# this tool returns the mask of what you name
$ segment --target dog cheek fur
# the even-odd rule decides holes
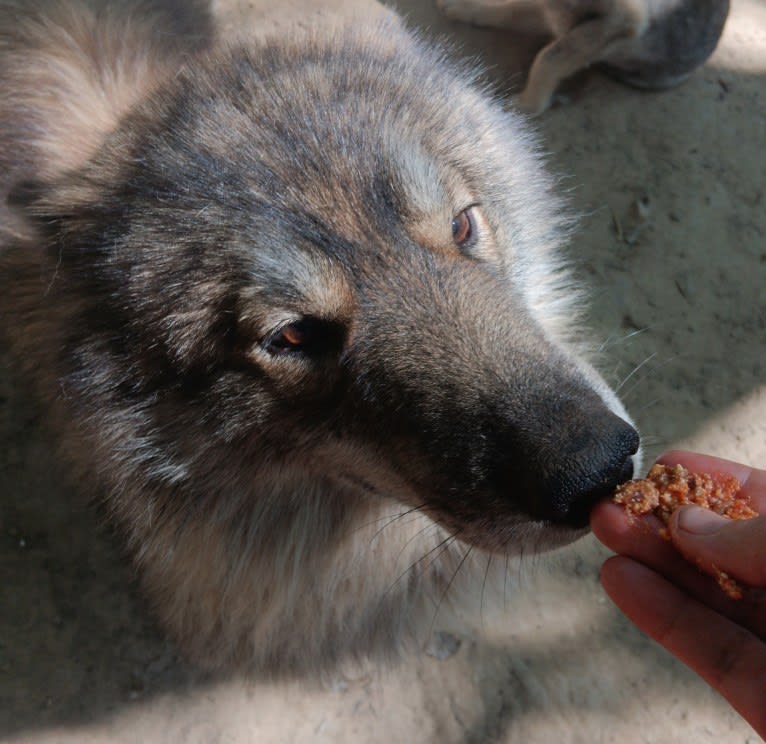
[[[239,410],[240,428],[223,414],[218,438],[200,435],[196,411],[189,405],[181,412],[171,403],[165,416],[159,404],[146,409],[147,401],[115,401],[113,384],[126,370],[97,345],[79,346],[79,378],[87,381],[87,398],[74,388],[76,380],[37,380],[49,401],[50,420],[58,419],[63,454],[72,464],[84,490],[107,494],[101,505],[124,537],[127,550],[137,567],[141,584],[162,625],[193,660],[210,669],[234,669],[277,676],[321,673],[371,657],[389,658],[419,637],[418,618],[426,617],[451,566],[449,549],[440,558],[440,570],[420,574],[411,567],[445,540],[444,531],[422,514],[396,519],[406,509],[397,501],[368,497],[320,476],[326,459],[304,446],[296,456],[270,465],[261,441],[242,441],[242,432],[253,429],[253,390],[247,390],[248,408]],[[172,428],[184,433],[182,450]],[[44,320],[46,338],[52,328]],[[238,452],[232,463],[230,446]],[[230,380],[222,386],[231,394]]]
[[[269,485],[261,483],[260,504],[253,509],[247,502],[250,493],[231,491],[207,517],[182,526],[172,521],[153,531],[150,541],[142,537],[138,562],[142,569],[142,581],[168,629],[204,666],[266,670],[276,675],[319,673],[373,657],[385,658],[407,646],[418,633],[409,623],[436,593],[436,587],[413,582],[406,569],[442,540],[441,533],[425,516],[408,520],[378,540],[377,535],[385,521],[395,518],[401,506],[359,503],[358,493],[344,493],[336,485],[330,489],[313,477],[296,484],[295,472],[266,474],[259,472],[258,478],[273,480],[273,497],[268,496]],[[284,478],[291,479],[301,495],[300,504],[284,504]],[[239,507],[249,517],[235,525],[229,513]]]

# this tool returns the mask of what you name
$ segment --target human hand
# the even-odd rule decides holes
[[[736,476],[760,516],[750,520],[732,521],[692,505],[676,510],[667,528],[673,545],[659,536],[660,521],[651,515],[630,521],[621,506],[607,502],[600,503],[591,514],[591,526],[596,537],[618,555],[607,560],[601,569],[601,581],[608,595],[629,619],[712,685],[766,739],[766,593],[760,589],[766,586],[766,472],[718,458],[672,450],[661,457],[658,462],[682,465],[692,472],[725,473]],[[697,565],[708,570],[720,569],[746,587],[743,600],[729,600],[713,578],[697,570]]]

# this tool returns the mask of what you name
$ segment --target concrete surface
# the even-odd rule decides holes
[[[41,426],[40,416],[18,385],[2,374],[0,388],[0,740],[8,742],[436,742],[716,742],[756,742],[756,734],[709,689],[617,615],[597,584],[597,570],[605,552],[589,537],[550,560],[537,560],[514,580],[505,624],[490,640],[467,640],[446,662],[424,656],[331,688],[208,679],[182,662],[153,626],[108,532],[68,487]],[[650,456],[669,446],[686,446],[766,467],[766,94],[766,5],[758,0],[736,0],[721,46],[709,64],[678,90],[645,95],[594,74],[577,83],[570,105],[552,110],[538,123],[552,163],[584,219],[571,248],[592,295],[591,324],[604,350],[604,370],[621,390],[645,437]],[[517,88],[533,50],[530,40],[443,22],[429,0],[399,0],[394,4],[425,32],[458,41],[463,54],[481,56],[502,96]],[[376,10],[373,0],[310,0],[271,4],[269,22],[260,20],[269,3],[218,1],[229,27],[309,22],[315,6],[359,12],[361,22]]]

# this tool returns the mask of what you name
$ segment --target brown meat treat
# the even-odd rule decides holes
[[[750,498],[740,492],[740,485],[736,478],[725,474],[705,474],[691,473],[680,465],[670,466],[656,463],[651,469],[646,479],[634,480],[625,483],[618,487],[613,500],[624,507],[630,518],[652,512],[667,526],[673,511],[682,506],[693,505],[705,508],[730,519],[746,519],[758,516],[750,504]],[[733,599],[741,599],[743,595],[742,587],[724,572],[715,567],[714,576],[725,593]],[[667,529],[663,528],[660,533],[665,539],[669,539]]]

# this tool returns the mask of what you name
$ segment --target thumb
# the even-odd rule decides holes
[[[696,506],[687,506],[678,510],[672,515],[668,528],[672,542],[685,558],[710,574],[714,574],[716,569],[723,571],[733,578],[749,586],[760,587],[766,586],[766,516],[745,520],[732,520]]]

